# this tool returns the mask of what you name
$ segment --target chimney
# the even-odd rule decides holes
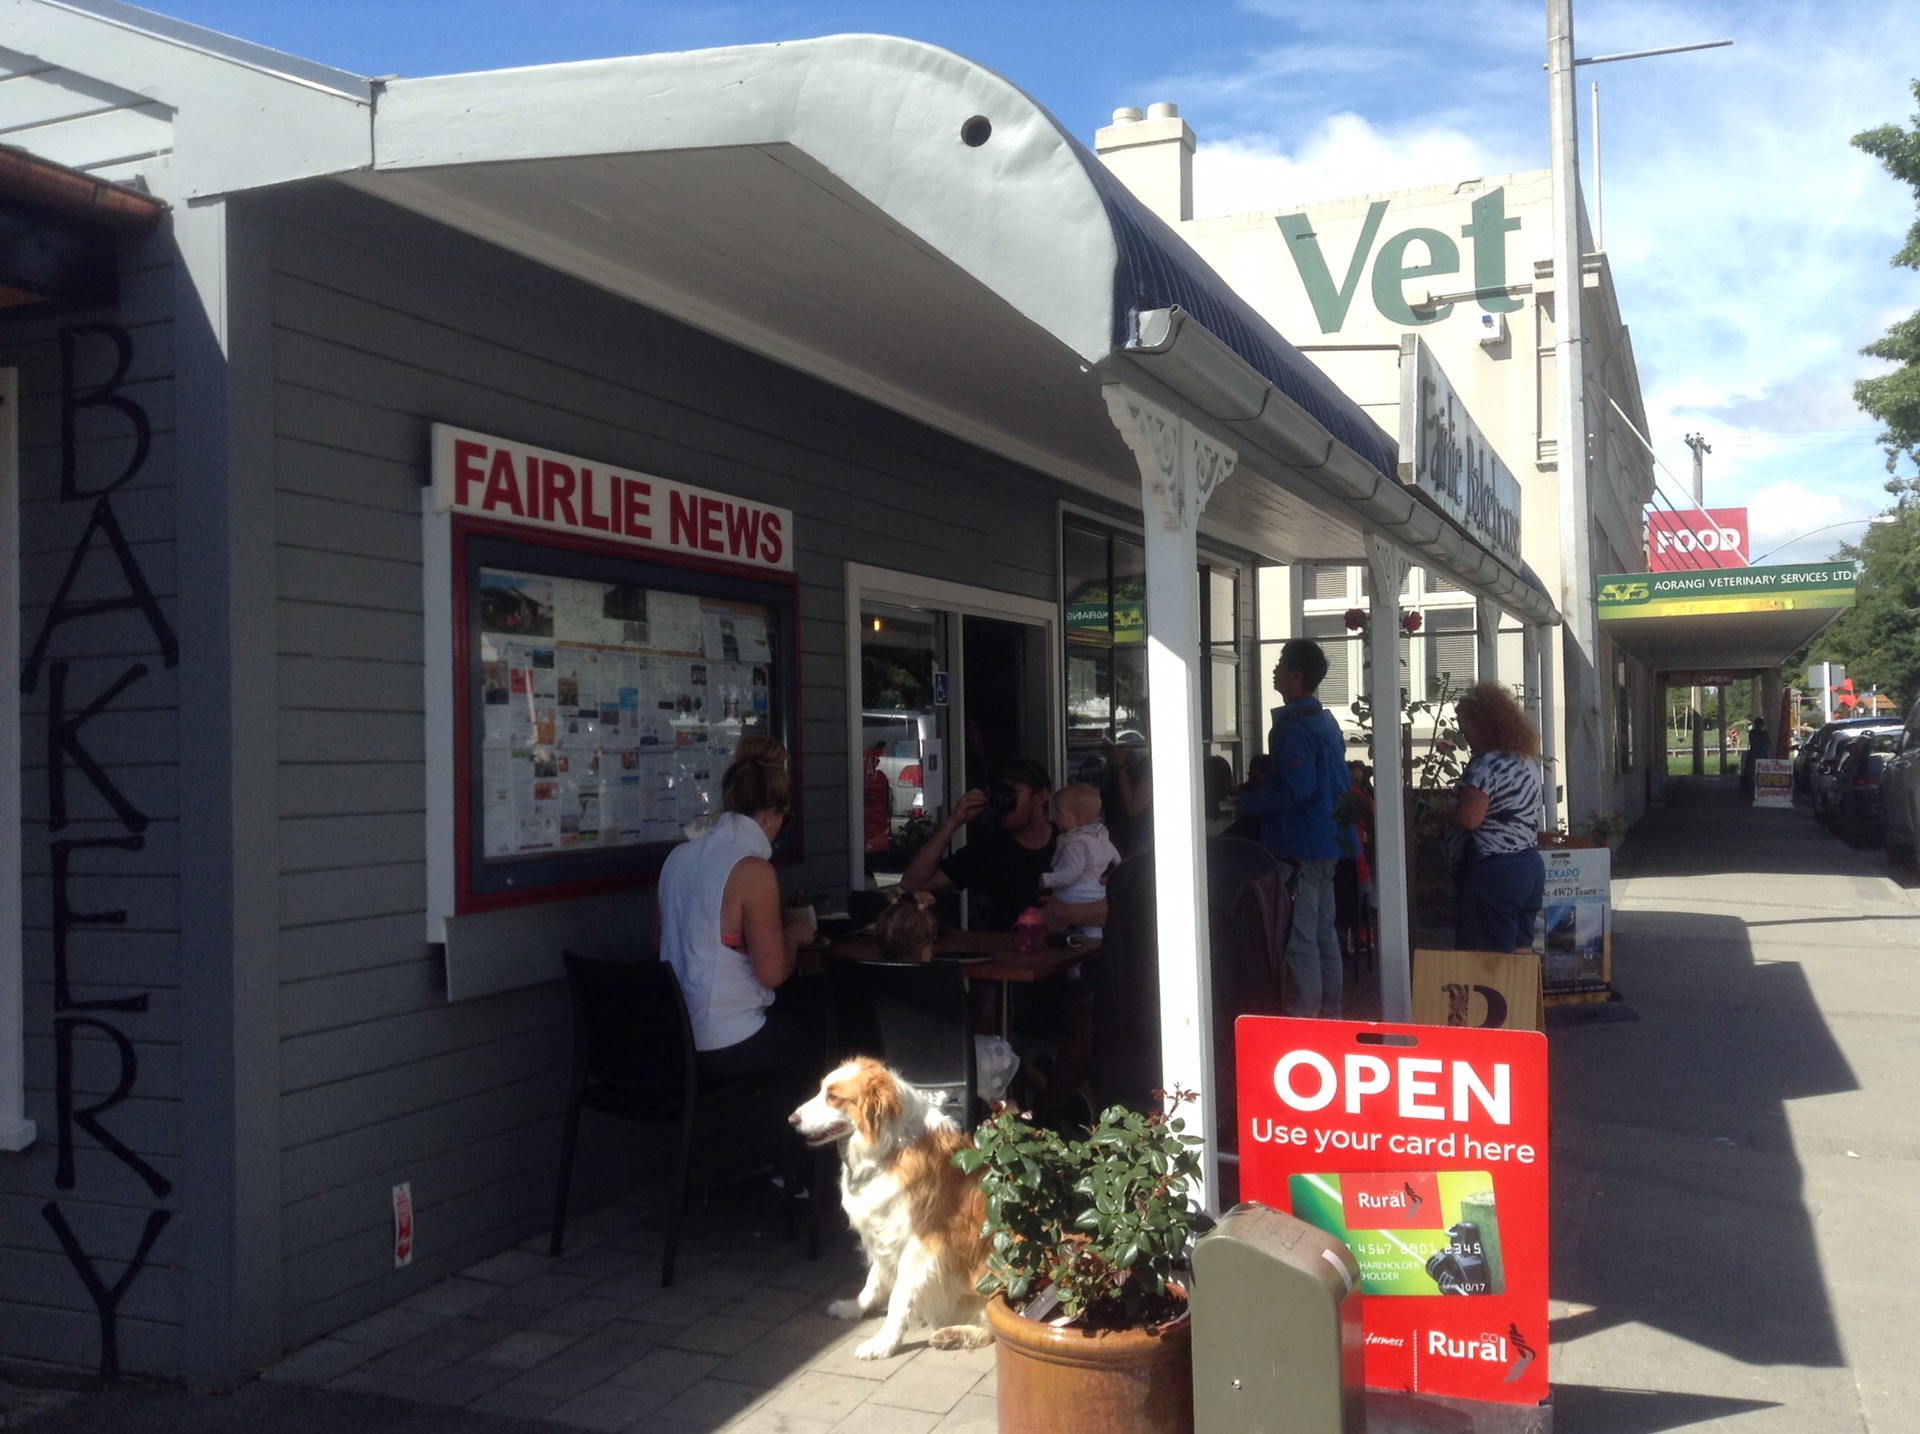
[[[1106,165],[1145,205],[1171,224],[1193,218],[1192,162],[1196,143],[1194,132],[1181,117],[1174,103],[1151,103],[1144,116],[1137,107],[1124,107],[1114,110],[1112,124],[1097,131],[1096,150]]]

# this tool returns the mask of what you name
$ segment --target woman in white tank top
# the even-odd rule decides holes
[[[776,1006],[776,991],[792,977],[805,927],[784,927],[778,882],[769,856],[792,801],[785,746],[769,737],[747,736],[722,779],[723,812],[709,833],[672,851],[662,871],[658,889],[662,958],[674,968],[687,1002],[702,1079],[721,1080],[792,1068],[798,1076],[820,1058],[817,1024],[785,1004]]]

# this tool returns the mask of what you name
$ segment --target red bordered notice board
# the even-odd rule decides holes
[[[1366,1384],[1372,1387],[1505,1403],[1537,1404],[1548,1396],[1548,1075],[1546,1039],[1532,1032],[1241,1016],[1236,1025],[1242,1193],[1326,1230],[1349,1243],[1362,1270]]]

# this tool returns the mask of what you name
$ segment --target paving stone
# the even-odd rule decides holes
[[[713,1371],[717,1377],[770,1390],[807,1369],[814,1352],[803,1346],[779,1343],[761,1338],[723,1362]]]
[[[445,1324],[443,1317],[416,1310],[405,1309],[395,1306],[378,1312],[335,1332],[332,1338],[381,1350],[393,1349]]]
[[[551,1309],[565,1301],[586,1291],[591,1281],[582,1276],[565,1274],[556,1270],[550,1270],[514,1285],[498,1297],[496,1304],[524,1306],[544,1310]]]
[[[863,1331],[862,1338],[879,1328],[880,1316],[874,1316],[856,1323],[835,1319],[826,1314],[824,1304],[815,1304],[786,1319],[770,1330],[767,1337],[776,1342],[796,1344],[812,1349],[823,1350],[843,1340],[851,1330]]]
[[[824,1308],[825,1302],[817,1292],[777,1287],[762,1284],[730,1301],[722,1309],[729,1313],[737,1312],[747,1317],[777,1322],[808,1309]]]
[[[575,1397],[552,1411],[547,1417],[552,1422],[593,1430],[618,1431],[626,1429],[661,1405],[665,1397],[651,1392],[607,1384],[602,1384]]]
[[[260,1377],[270,1381],[306,1385],[323,1385],[358,1367],[377,1353],[372,1347],[333,1338],[326,1338],[310,1344],[267,1369]]]
[[[999,1425],[997,1399],[974,1392],[966,1396],[934,1427],[936,1434],[998,1434]]]
[[[638,1265],[627,1271],[598,1280],[590,1286],[588,1292],[591,1296],[629,1305],[658,1297],[665,1287],[661,1286],[657,1261]]]
[[[716,1430],[754,1406],[764,1397],[764,1391],[748,1386],[709,1378],[700,1380],[662,1404],[653,1413],[664,1422],[678,1421],[697,1424]]]
[[[509,1370],[528,1370],[557,1354],[577,1341],[575,1336],[540,1331],[520,1330],[506,1336],[472,1357],[474,1363]]]
[[[564,1401],[557,1396],[517,1390],[510,1384],[501,1386],[479,1396],[466,1406],[472,1412],[503,1418],[544,1420]]]
[[[544,1362],[515,1376],[500,1387],[503,1391],[548,1397],[555,1407],[605,1382],[611,1376],[598,1361],[580,1362],[563,1355]]]
[[[811,1419],[785,1411],[773,1410],[763,1406],[755,1406],[723,1426],[719,1434],[829,1434],[832,1428],[831,1421]]]
[[[772,1327],[771,1322],[740,1318],[722,1314],[713,1314],[696,1321],[668,1339],[665,1343],[674,1348],[724,1356],[736,1354],[753,1343],[764,1338]]]
[[[851,1332],[816,1356],[811,1367],[819,1371],[846,1375],[875,1383],[889,1380],[906,1367],[906,1356],[900,1355],[878,1360],[864,1360],[856,1357],[855,1351],[862,1342],[878,1331],[881,1321],[875,1317],[852,1326]]]
[[[612,1382],[626,1387],[659,1393],[663,1396],[677,1394],[706,1376],[722,1362],[719,1357],[665,1349],[655,1349],[640,1357],[613,1378]]]
[[[618,1362],[617,1367],[623,1368],[648,1351],[663,1343],[677,1332],[674,1327],[616,1319],[584,1337],[567,1351],[566,1357],[582,1361],[615,1358]]]
[[[444,1317],[465,1315],[499,1294],[499,1287],[491,1282],[455,1276],[414,1294],[400,1302],[400,1307]]]
[[[529,1329],[562,1333],[585,1334],[604,1327],[621,1313],[624,1307],[617,1302],[582,1294],[576,1294],[547,1310],[528,1325]]]
[[[941,1416],[899,1408],[878,1407],[870,1403],[861,1406],[832,1427],[835,1434],[929,1434],[939,1422]]]
[[[765,1405],[768,1409],[784,1411],[806,1418],[838,1422],[870,1399],[879,1386],[873,1382],[844,1375],[809,1369],[782,1384],[766,1397]]]
[[[413,1382],[407,1375],[391,1372],[375,1372],[362,1369],[349,1372],[325,1386],[332,1391],[377,1394],[392,1398],[411,1399]]]
[[[504,1369],[472,1364],[460,1364],[416,1375],[406,1376],[411,1392],[407,1397],[421,1402],[461,1406],[486,1393],[506,1381],[512,1372]]]
[[[701,1293],[676,1286],[656,1292],[653,1296],[639,1303],[629,1311],[631,1316],[653,1322],[684,1326],[718,1309],[725,1301],[722,1296]]]
[[[979,1371],[942,1368],[915,1360],[871,1393],[871,1402],[877,1405],[922,1411],[938,1415],[946,1414],[979,1383]]]
[[[505,1286],[514,1286],[552,1269],[555,1261],[543,1253],[536,1254],[526,1249],[509,1249],[466,1268],[460,1273],[465,1278]]]

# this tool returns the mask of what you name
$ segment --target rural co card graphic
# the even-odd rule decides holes
[[[1288,1179],[1294,1215],[1346,1242],[1360,1266],[1362,1292],[1368,1296],[1477,1296],[1503,1293],[1506,1287],[1492,1175],[1486,1171],[1298,1173]]]

